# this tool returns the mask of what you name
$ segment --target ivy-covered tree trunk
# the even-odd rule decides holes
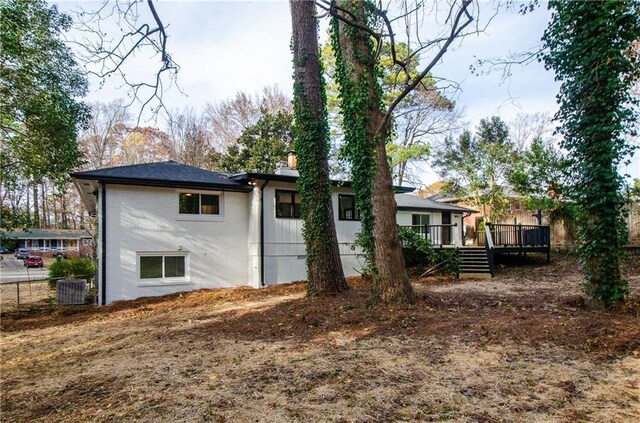
[[[626,242],[626,227],[623,215],[624,198],[621,192],[622,180],[617,170],[619,164],[633,150],[625,135],[636,136],[634,128],[639,100],[631,95],[631,88],[640,75],[640,67],[631,45],[640,33],[640,3],[636,1],[622,1],[608,0],[578,2],[552,1],[548,4],[553,11],[552,19],[543,39],[548,50],[543,56],[547,67],[555,71],[557,80],[562,82],[558,99],[561,107],[555,118],[562,123],[563,147],[569,151],[571,170],[575,183],[571,191],[580,215],[578,222],[578,253],[585,277],[585,286],[589,298],[609,306],[626,300],[629,288],[620,271],[621,246]]]
[[[334,17],[332,24],[332,39],[336,60],[336,79],[340,87],[341,106],[344,120],[345,142],[348,158],[352,165],[352,179],[362,226],[361,243],[374,262],[374,296],[383,302],[410,303],[414,301],[413,291],[408,277],[401,248],[396,221],[396,206],[390,168],[386,153],[386,142],[389,135],[389,128],[382,110],[382,93],[378,80],[378,71],[369,34]],[[340,0],[336,3],[341,9],[350,11],[349,19],[356,18],[361,25],[368,25],[363,1]]]
[[[299,172],[298,187],[301,197],[301,206],[304,219],[303,235],[305,240],[307,256],[308,295],[325,295],[334,294],[348,289],[344,276],[339,251],[332,203],[328,161],[329,149],[329,137],[326,108],[326,98],[318,47],[315,2],[290,0],[293,31],[294,88],[294,113],[295,121],[294,132],[295,148],[298,156],[297,167]]]

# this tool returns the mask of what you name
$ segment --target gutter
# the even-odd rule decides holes
[[[266,180],[260,187],[260,273],[260,287],[266,287],[265,280],[264,257],[264,189],[268,184],[270,180]]]
[[[248,181],[254,179],[292,183],[296,183],[298,176],[272,174],[267,174],[251,172],[241,173],[229,175],[229,178],[237,182],[242,181]],[[352,182],[350,181],[337,180],[331,179],[330,182],[332,186],[337,187],[352,188]],[[412,192],[416,189],[412,187],[392,186],[394,193],[408,193]]]
[[[106,305],[106,185],[103,183],[101,183],[101,250],[101,291],[102,295],[101,301],[101,305]]]
[[[77,180],[83,180],[96,181],[100,183],[107,183],[115,185],[122,185],[141,186],[167,188],[197,189],[204,190],[214,190],[236,192],[251,192],[251,187],[240,184],[235,181],[235,185],[210,183],[206,183],[179,181],[171,181],[146,179],[126,178],[119,178],[99,176],[91,176],[75,174],[70,175]]]

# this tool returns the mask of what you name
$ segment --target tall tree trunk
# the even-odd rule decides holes
[[[298,168],[300,175],[298,179],[304,223],[303,235],[305,240],[307,256],[308,295],[323,295],[334,294],[348,289],[344,276],[336,234],[328,166],[329,144],[329,135],[326,117],[326,98],[318,47],[315,3],[311,1],[290,0],[293,32],[295,144],[298,157]]]
[[[61,220],[59,215],[58,213],[57,200],[53,199],[53,224],[55,229],[59,229],[60,227],[59,225]]]
[[[36,183],[34,183],[32,187],[33,197],[33,217],[32,226],[36,228],[40,228],[40,219],[39,206],[38,191],[38,187]]]
[[[30,198],[31,194],[29,189],[27,185],[26,194],[26,224],[30,226],[31,226],[31,203]]]
[[[374,151],[361,151],[362,155],[369,154],[375,158],[375,171],[372,190],[374,254],[376,273],[374,277],[374,293],[382,302],[403,303],[413,303],[414,297],[403,258],[396,222],[396,204],[392,184],[391,171],[386,153],[386,143],[388,136],[388,124],[385,124],[385,115],[381,108],[382,103],[381,92],[376,77],[376,63],[368,34],[338,19],[338,45],[342,70],[349,85],[358,92],[348,94],[343,91],[343,113],[362,114],[367,117],[364,132],[368,141],[366,145]],[[353,15],[344,17],[349,21],[355,16],[361,25],[367,25],[362,1],[346,0],[339,0],[338,5],[343,9],[350,11]],[[367,96],[365,110],[353,110],[344,104],[346,95]],[[345,122],[349,120],[345,115]]]
[[[42,204],[41,213],[42,211],[41,223],[40,227],[43,228],[48,228],[49,226],[49,213],[47,205],[46,197],[45,184],[43,181],[41,184],[41,198]]]
[[[62,228],[65,229],[69,229],[69,223],[68,219],[69,213],[67,205],[66,194],[66,192],[61,198],[61,206],[62,224]]]
[[[385,302],[402,303],[414,303],[414,295],[407,273],[399,237],[396,215],[396,205],[392,181],[391,171],[386,153],[387,128],[383,134],[368,134],[375,137],[376,141],[375,151],[376,163],[372,201],[374,216],[374,226],[375,260],[377,273],[376,278],[377,288],[381,300]],[[371,119],[371,123],[379,128],[384,118],[384,113],[376,112],[377,119]]]
[[[398,168],[397,185],[402,186],[404,179],[405,172],[406,170],[407,163],[406,161],[398,164]]]

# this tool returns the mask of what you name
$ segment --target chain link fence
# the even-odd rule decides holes
[[[56,291],[50,287],[49,280],[44,280],[5,282],[0,285],[0,312],[12,312],[32,310],[42,308],[50,308],[56,305],[55,301]],[[95,302],[96,288],[92,278],[78,278],[87,280],[87,294],[86,303],[90,304]]]

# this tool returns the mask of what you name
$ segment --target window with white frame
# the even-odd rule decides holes
[[[138,275],[140,280],[146,281],[154,280],[177,281],[186,281],[187,275],[187,255],[179,252],[172,252],[168,253],[142,253],[138,254]]]
[[[220,195],[214,194],[203,194],[197,193],[181,192],[179,195],[179,213],[189,215],[221,215],[220,199]]]

